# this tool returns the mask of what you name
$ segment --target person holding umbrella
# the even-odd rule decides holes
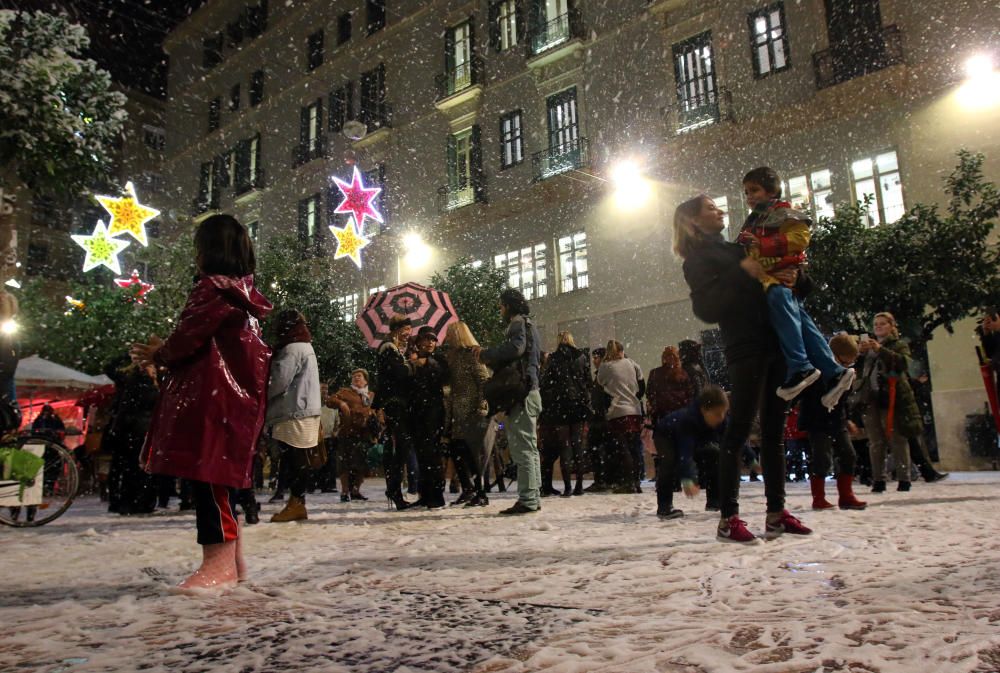
[[[895,318],[890,312],[877,313],[873,322],[874,339],[862,334],[859,344],[859,351],[863,358],[860,379],[860,395],[864,410],[864,423],[869,442],[873,479],[872,494],[886,491],[886,452],[890,448],[894,458],[899,491],[910,491],[911,462],[907,437],[920,435],[923,429],[919,411],[907,375],[911,355],[909,346],[900,339]]]
[[[411,386],[411,371],[404,356],[412,329],[412,321],[404,315],[395,315],[390,318],[388,338],[380,344],[377,354],[377,379],[378,386],[372,407],[383,412],[388,437],[383,456],[383,465],[386,481],[386,496],[390,506],[400,511],[407,509],[412,504],[404,499],[401,488],[404,465],[412,444],[412,433],[409,415],[409,398]]]

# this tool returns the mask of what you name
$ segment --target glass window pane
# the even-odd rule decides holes
[[[809,193],[807,179],[805,175],[792,177],[788,181],[788,192],[786,196],[794,208],[802,210],[810,210]]]
[[[786,66],[786,59],[784,49],[784,43],[779,39],[773,43],[774,53],[774,65],[775,69],[780,69]]]
[[[830,170],[826,170],[816,171],[811,173],[810,178],[813,191],[818,191],[831,188],[832,175]]]
[[[871,158],[867,158],[856,161],[852,163],[852,174],[855,180],[859,180],[873,176],[873,164]]]
[[[904,215],[905,209],[903,198],[900,175],[897,171],[896,172],[880,176],[880,182],[882,202],[886,223],[891,223],[896,221]]]
[[[767,34],[768,30],[767,21],[766,17],[762,16],[758,16],[755,21],[755,31],[756,35],[760,38],[766,39]]]
[[[877,169],[880,174],[898,170],[898,165],[896,151],[881,154],[876,157],[876,163]]]

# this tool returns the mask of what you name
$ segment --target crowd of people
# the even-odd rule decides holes
[[[511,517],[538,512],[546,496],[569,498],[587,493],[640,493],[652,458],[658,517],[669,520],[684,516],[673,504],[676,492],[693,499],[705,490],[705,510],[719,511],[718,540],[747,543],[757,539],[740,515],[739,488],[744,468],[763,477],[766,502],[764,538],[812,532],[785,507],[786,477],[810,478],[813,509],[863,510],[867,505],[853,492],[860,476],[876,495],[887,491],[889,456],[899,491],[909,491],[914,463],[926,481],[942,479],[928,457],[922,418],[910,380],[912,356],[890,312],[875,315],[871,334],[823,336],[802,305],[812,286],[805,269],[810,220],[781,199],[781,178],[768,168],[748,172],[743,187],[753,211],[736,242],[725,241],[723,213],[709,197],[699,195],[679,205],[674,217],[674,251],[681,260],[696,317],[719,326],[726,362],[725,389],[710,381],[696,340],[664,347],[660,365],[645,376],[617,339],[593,350],[579,347],[572,333],[560,332],[555,349],[546,354],[528,303],[519,291],[507,288],[498,299],[506,330],[501,342],[484,348],[464,321],[451,323],[443,340],[429,327],[416,327],[406,315],[391,316],[388,337],[376,348],[374,372],[355,367],[348,381],[322,384],[306,316],[291,308],[275,316],[273,348],[265,342],[260,325],[273,308],[254,286],[255,251],[244,226],[226,214],[206,218],[195,233],[199,277],[172,335],[132,345],[131,363],[119,368],[117,407],[132,420],[113,424],[111,434],[123,457],[118,473],[134,482],[117,496],[118,511],[143,509],[164,486],[134,473],[138,457],[146,473],[182,482],[194,505],[203,563],[182,585],[185,589],[224,586],[246,577],[236,505],[255,523],[259,509],[252,486],[259,485],[265,456],[278,483],[274,501],[290,498],[271,520],[278,523],[308,519],[307,492],[339,492],[342,503],[367,499],[360,488],[376,466],[384,472],[386,503],[395,510],[445,508],[449,470],[461,488],[452,506],[487,507],[492,468],[500,487],[505,476],[517,482],[517,500],[498,514]],[[983,322],[982,333],[995,341],[1000,322],[993,316]],[[505,444],[512,470],[497,469],[497,455]],[[825,499],[830,475],[837,486],[837,505]],[[557,462],[563,489],[555,488]]]

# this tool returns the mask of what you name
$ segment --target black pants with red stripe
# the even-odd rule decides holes
[[[235,507],[237,500],[236,490],[229,487],[205,482],[192,481],[191,486],[195,502],[197,530],[197,542],[201,545],[217,544],[236,540],[239,532]]]

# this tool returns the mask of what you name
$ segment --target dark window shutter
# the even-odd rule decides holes
[[[447,139],[447,146],[446,150],[447,164],[448,186],[450,190],[456,190],[459,186],[458,181],[457,158],[457,142],[454,135],[449,135]]]
[[[454,77],[454,73],[456,65],[455,60],[455,36],[453,28],[446,29],[445,40],[445,72],[450,81]]]
[[[216,178],[214,182],[217,191],[217,187],[225,187],[230,185],[228,153],[216,156],[214,160],[214,170]]]
[[[543,27],[545,17],[542,0],[525,0],[529,3],[528,12],[528,20],[526,44],[530,54],[531,49],[531,45],[534,36],[539,34]]]
[[[341,87],[332,91],[329,96],[328,129],[333,132],[338,132],[342,130],[343,108],[343,91]]]
[[[298,204],[298,238],[300,243],[304,245],[308,242],[307,218],[308,208],[308,199],[304,200],[300,200]]]
[[[209,180],[212,168],[212,162],[203,162],[200,167],[200,177],[198,197],[199,205],[203,207],[208,204],[209,196]]]
[[[483,160],[481,127],[477,125],[472,126],[471,141],[471,181],[473,188],[476,202],[484,203],[486,201],[485,178],[483,167]]]
[[[321,97],[316,100],[315,104],[317,108],[317,156],[321,156],[325,151],[325,136],[323,122],[323,99]]]
[[[385,187],[386,172],[384,163],[380,163],[377,168],[378,174],[378,185],[382,190],[378,197],[378,202],[379,210],[383,216],[383,222],[379,229],[380,233],[384,232],[388,228],[389,218],[389,209],[387,199],[387,193]]]
[[[262,138],[260,132],[251,140],[256,140],[254,152],[254,156],[255,174],[251,176],[255,186],[262,187],[264,183],[264,169],[262,163]]]
[[[515,11],[517,34],[517,38],[520,43],[527,44],[527,18],[524,3],[531,0],[515,0]]]
[[[354,89],[355,83],[351,81],[346,84],[346,100],[345,107],[346,109],[345,120],[355,120],[354,107]]]
[[[499,52],[501,49],[501,35],[499,23],[500,9],[499,1],[491,1],[488,12],[489,38],[490,44],[493,50]]]
[[[300,140],[296,155],[296,164],[300,164],[305,161],[309,143],[309,108],[305,107],[300,110]]]
[[[235,187],[238,194],[248,190],[251,186],[250,165],[250,151],[251,143],[249,139],[245,139],[238,142],[236,152],[236,164]]]
[[[479,66],[480,60],[477,54],[477,47],[475,31],[475,16],[470,16],[468,20],[469,40],[469,47],[471,62],[471,66],[472,84],[478,84],[481,80],[481,75]]]

